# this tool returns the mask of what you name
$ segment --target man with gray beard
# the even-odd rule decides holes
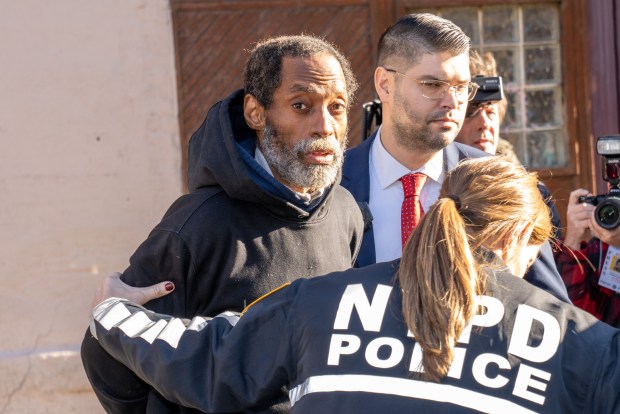
[[[357,86],[348,61],[333,45],[312,36],[285,36],[262,41],[251,52],[244,72],[244,89],[235,92],[211,108],[205,121],[190,141],[188,164],[189,193],[179,198],[132,256],[120,279],[131,286],[143,287],[170,280],[173,293],[150,302],[145,306],[156,312],[187,318],[199,315],[214,316],[226,310],[240,311],[259,297],[294,279],[312,277],[349,268],[354,263],[361,241],[363,227],[361,214],[352,196],[338,185],[346,140],[348,110]],[[101,403],[108,413],[146,413],[195,412],[170,403],[106,353],[87,330],[82,346],[82,358],[87,375]],[[272,407],[256,407],[251,412],[289,412],[287,394]],[[192,387],[192,378],[178,378],[178,387]]]

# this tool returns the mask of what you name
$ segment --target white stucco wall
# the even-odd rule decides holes
[[[169,0],[0,0],[0,239],[0,413],[103,413],[90,390],[79,359],[79,345],[87,323],[87,315],[94,288],[103,275],[126,268],[131,253],[159,220],[168,206],[182,192],[173,39]]]

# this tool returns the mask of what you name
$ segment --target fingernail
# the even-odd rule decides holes
[[[174,284],[171,282],[167,282],[165,285],[165,290],[169,292],[173,290],[174,288]]]

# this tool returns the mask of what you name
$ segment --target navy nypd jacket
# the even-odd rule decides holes
[[[419,347],[407,331],[401,312],[401,290],[395,281],[396,261],[335,273],[324,277],[295,281],[252,306],[242,317],[228,312],[213,319],[195,318],[190,321],[159,315],[120,299],[112,298],[95,308],[91,330],[105,349],[171,400],[209,412],[239,411],[273,399],[284,385],[288,390],[293,413],[385,413],[424,412],[457,414],[485,412],[492,413],[620,413],[620,332],[590,315],[507,273],[498,273],[489,278],[487,293],[479,298],[484,309],[483,313],[475,316],[459,340],[448,376],[438,383],[421,381],[415,375],[421,368]]]

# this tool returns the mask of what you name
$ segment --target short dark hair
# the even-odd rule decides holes
[[[319,54],[327,54],[332,56],[340,63],[345,79],[348,99],[352,103],[358,85],[348,60],[338,49],[335,45],[321,38],[308,35],[297,35],[293,36],[281,36],[272,38],[259,42],[251,52],[244,70],[244,92],[255,97],[260,104],[267,109],[272,104],[274,92],[280,84],[282,75],[282,62],[284,57],[307,57]]]
[[[393,24],[381,35],[378,48],[378,66],[384,66],[391,58],[402,59],[411,65],[416,63],[422,55],[432,53],[447,52],[453,55],[468,54],[471,46],[471,40],[460,28],[451,21],[429,13],[404,15]]]

